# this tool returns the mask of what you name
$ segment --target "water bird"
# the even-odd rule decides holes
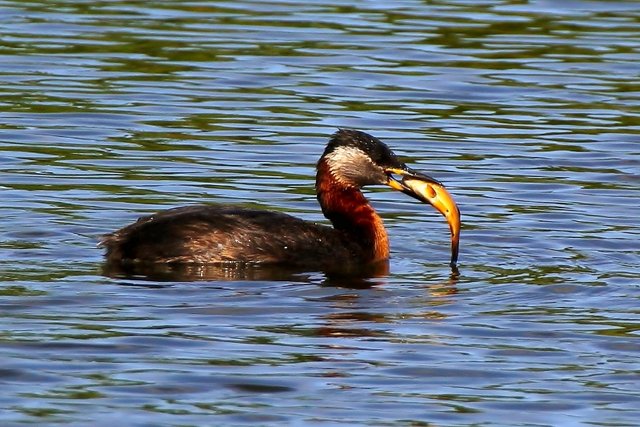
[[[99,244],[105,248],[107,264],[125,266],[158,264],[203,265],[237,263],[327,269],[343,266],[364,266],[388,261],[389,255],[389,239],[382,220],[360,190],[367,185],[385,185],[431,205],[445,217],[451,230],[451,267],[455,268],[457,262],[460,225],[460,212],[455,202],[442,183],[405,165],[385,143],[367,133],[351,129],[341,129],[333,134],[318,162],[315,186],[318,200],[325,217],[332,223],[333,227],[306,221],[284,213],[226,205],[199,205],[173,208],[140,218],[135,222],[103,237]]]

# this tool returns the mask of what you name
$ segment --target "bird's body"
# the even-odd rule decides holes
[[[325,269],[340,266],[368,265],[386,261],[389,256],[388,238],[382,220],[361,192],[363,185],[385,184],[426,202],[424,197],[393,178],[392,174],[404,175],[441,187],[440,183],[425,175],[419,174],[407,168],[386,145],[368,134],[353,130],[339,130],[331,139],[317,165],[316,186],[317,197],[324,214],[332,223],[333,227],[305,221],[284,213],[222,205],[202,205],[174,208],[141,218],[136,222],[102,238],[101,245],[106,247],[107,264],[114,265],[151,264],[211,264],[234,263],[269,264]],[[447,213],[451,207],[459,215],[456,205],[445,190]],[[439,210],[451,221],[443,209],[429,200]]]
[[[284,213],[222,205],[197,205],[170,209],[150,216],[142,217],[136,222],[106,237],[102,243],[108,247],[107,260],[112,263],[121,260],[152,260],[167,263],[187,263],[210,264],[229,262],[283,264],[294,266],[300,265],[320,267],[336,257],[356,262],[366,262],[358,245],[353,242],[349,235],[328,226],[305,221]],[[153,240],[146,236],[156,236]]]

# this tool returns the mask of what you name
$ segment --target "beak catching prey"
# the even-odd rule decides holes
[[[442,183],[427,175],[412,170],[408,168],[402,169],[391,168],[386,171],[389,177],[387,184],[392,188],[431,205],[443,215],[447,221],[449,225],[451,233],[451,261],[450,266],[455,269],[458,260],[460,229],[461,224],[460,219],[460,212],[458,207],[450,194],[446,189]],[[402,176],[401,180],[395,179],[392,175]]]

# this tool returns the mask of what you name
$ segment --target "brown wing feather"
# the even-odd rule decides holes
[[[348,241],[344,234],[329,227],[307,222],[283,213],[226,206],[207,206],[201,205],[171,209],[141,218],[136,222],[103,238],[100,244],[107,248],[107,262],[215,263],[234,262],[277,263],[314,265],[335,264],[337,259],[358,259],[358,245]]]

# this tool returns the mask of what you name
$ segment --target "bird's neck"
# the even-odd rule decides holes
[[[388,237],[381,218],[375,211],[358,187],[344,182],[334,176],[327,163],[322,158],[318,164],[316,180],[316,187],[317,197],[325,217],[331,221],[335,229],[347,234],[353,241],[367,251],[370,262],[386,260],[389,256],[389,244]]]

